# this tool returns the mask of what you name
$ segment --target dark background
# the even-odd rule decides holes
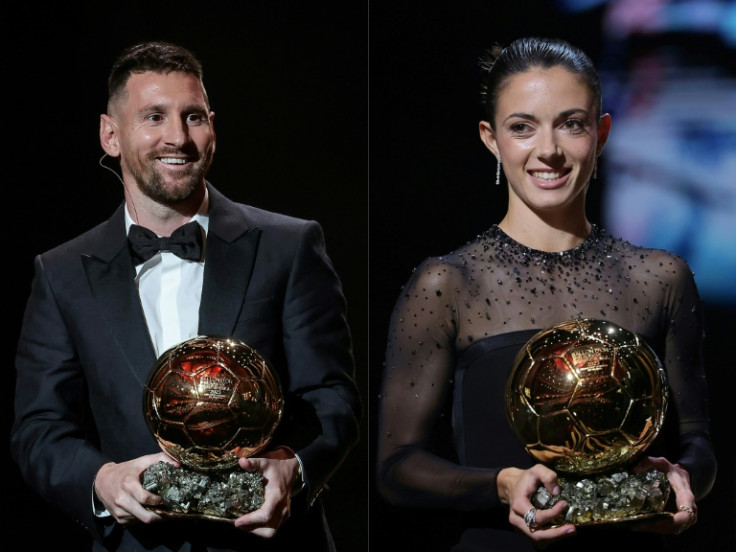
[[[394,304],[412,269],[426,256],[447,254],[500,220],[505,212],[507,197],[505,186],[495,187],[495,161],[479,140],[478,56],[496,42],[504,45],[521,36],[558,36],[582,47],[598,65],[603,53],[602,20],[606,2],[589,1],[593,8],[572,13],[563,9],[572,2],[516,0],[512,2],[370,2],[370,337],[370,368],[371,448],[376,438],[376,411],[389,318]],[[736,550],[734,502],[735,496],[732,412],[734,381],[733,335],[736,306],[710,297],[704,300],[707,326],[706,358],[711,398],[712,432],[720,469],[711,495],[699,502],[699,523],[678,538],[678,550]],[[450,520],[443,512],[428,510],[415,514],[388,506],[370,486],[370,549],[384,552],[410,550],[447,551]],[[607,184],[604,149],[598,179],[589,192],[588,219],[602,223],[601,201]],[[711,59],[729,55],[733,65],[734,53],[703,36],[685,34],[678,37],[662,37],[686,42],[689,50],[706,49]],[[606,102],[612,91],[603,89],[604,110],[613,112],[612,134],[616,133],[616,114]],[[722,236],[733,253],[733,236]],[[732,112],[734,105],[723,105],[724,112]],[[731,189],[736,190],[736,179],[731,180]],[[371,481],[374,459],[371,453]]]
[[[367,121],[368,37],[367,5],[360,4],[327,8],[309,3],[201,2],[148,2],[6,3],[3,8],[4,37],[3,94],[5,113],[4,166],[11,171],[4,179],[6,217],[12,222],[17,239],[6,274],[5,355],[3,362],[11,373],[23,308],[30,289],[33,256],[79,234],[107,218],[124,198],[119,180],[97,165],[102,153],[98,137],[99,116],[107,106],[106,78],[115,55],[134,42],[152,39],[172,40],[189,48],[203,61],[205,85],[216,117],[217,151],[208,179],[231,199],[296,216],[318,220],[324,229],[328,251],[341,278],[348,303],[348,314],[353,334],[357,379],[367,403],[368,181]],[[21,483],[15,463],[5,461],[5,505],[6,550],[88,550],[88,538],[69,517],[47,505]],[[323,495],[335,538],[343,551],[367,551],[367,417],[361,441]],[[12,414],[12,400],[6,400],[4,426],[9,431]],[[8,399],[12,399],[12,380],[8,380]]]

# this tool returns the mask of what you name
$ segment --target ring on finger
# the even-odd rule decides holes
[[[678,510],[687,512],[690,516],[695,516],[695,512],[693,508],[689,506],[685,505],[680,505],[679,507],[678,505]]]
[[[524,514],[523,518],[525,523],[529,528],[530,530],[537,527],[536,517],[536,513],[537,509],[532,507]]]

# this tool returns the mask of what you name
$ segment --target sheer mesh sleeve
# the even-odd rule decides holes
[[[451,458],[438,452],[433,443],[439,429],[448,423],[448,405],[451,400],[455,365],[455,340],[457,336],[457,301],[462,299],[462,291],[467,288],[462,267],[437,259],[428,259],[418,267],[402,292],[391,318],[381,402],[378,443],[378,486],[385,498],[396,505],[448,507],[460,509],[477,509],[499,503],[496,490],[496,470],[461,467]]]
[[[668,261],[671,284],[668,289],[667,300],[667,319],[663,321],[666,333],[663,361],[668,377],[674,411],[676,415],[680,439],[676,447],[672,447],[676,455],[668,460],[682,464],[689,472],[692,490],[697,501],[708,494],[714,483],[716,472],[716,459],[710,440],[708,391],[703,358],[704,324],[702,305],[691,270],[683,259],[664,252],[660,252]]]

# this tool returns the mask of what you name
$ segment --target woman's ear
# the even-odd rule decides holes
[[[481,121],[479,124],[479,128],[480,138],[487,148],[498,160],[499,155],[498,150],[495,134],[489,122],[485,121]]]
[[[610,114],[606,113],[600,117],[597,133],[597,156],[600,155],[607,141],[610,132],[611,124],[611,118]]]

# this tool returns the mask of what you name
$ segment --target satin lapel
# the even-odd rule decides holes
[[[110,353],[124,359],[136,378],[143,386],[156,360],[155,354],[135,284],[132,263],[130,256],[125,249],[109,261],[93,256],[83,256],[83,264],[87,273],[90,287],[94,296],[109,319],[112,332],[120,349]]]
[[[207,237],[205,269],[199,316],[199,331],[200,335],[231,336],[241,310],[252,273],[261,233],[260,228],[251,228],[234,241],[228,242],[212,232]]]

